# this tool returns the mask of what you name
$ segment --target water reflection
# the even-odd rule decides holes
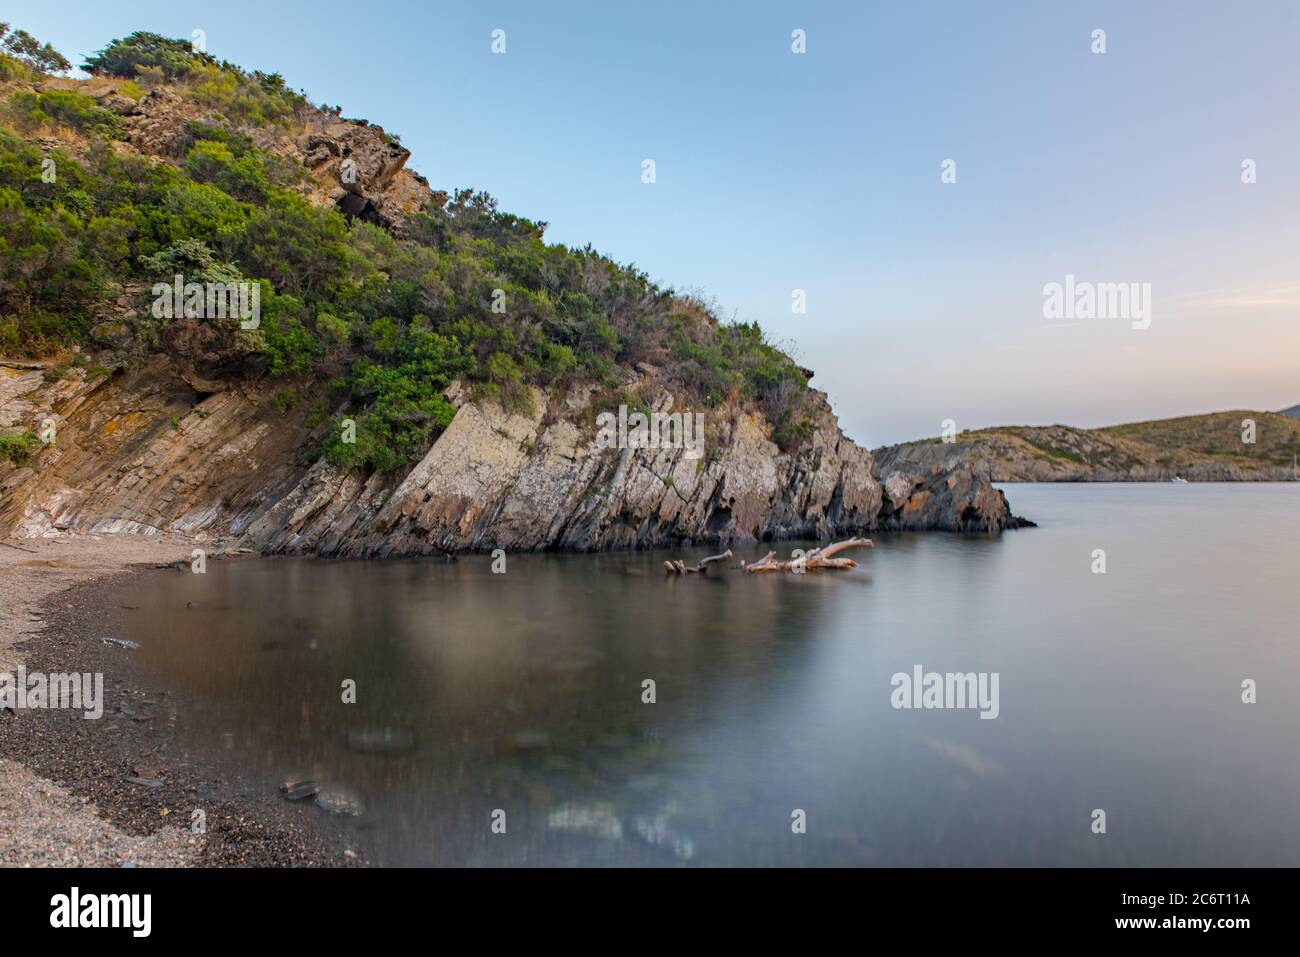
[[[941,535],[884,537],[853,572],[750,576],[719,569],[705,577],[663,578],[660,554],[509,556],[507,575],[494,575],[487,555],[443,562],[335,563],[298,560],[209,564],[206,576],[159,572],[134,585],[132,632],[147,668],[184,693],[186,745],[218,752],[268,794],[288,777],[322,782],[355,818],[358,838],[379,861],[395,864],[813,864],[1296,863],[1300,839],[1289,809],[1300,792],[1293,730],[1297,706],[1273,689],[1269,707],[1240,705],[1236,690],[1241,674],[1293,681],[1300,668],[1278,630],[1300,610],[1293,591],[1273,587],[1297,571],[1287,535],[1298,531],[1295,494],[1285,486],[1245,488],[1187,489],[1074,487],[1016,488],[1011,500],[1044,527],[992,540]],[[929,669],[1001,673],[1000,718],[981,722],[975,712],[900,712],[889,707],[889,677],[918,663]],[[1215,534],[1215,522],[1226,526],[1216,561],[1207,563],[1189,544]],[[1089,574],[1090,552],[1100,541],[1111,550],[1109,575]],[[1112,830],[1102,842],[1087,827],[1091,808],[1106,807]],[[792,810],[807,813],[808,833],[791,833]],[[1259,535],[1225,530],[1248,520],[1260,523]],[[356,704],[342,703],[342,683],[356,682]],[[642,703],[644,680],[655,681],[656,704]],[[491,832],[496,809],[505,811],[505,835]]]

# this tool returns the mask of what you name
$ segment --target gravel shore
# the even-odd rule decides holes
[[[104,673],[104,717],[93,721],[69,710],[0,711],[0,866],[355,866],[366,861],[347,847],[346,835],[333,832],[274,796],[241,791],[217,763],[171,746],[181,715],[168,689],[152,686],[132,670],[130,649],[121,643],[112,595],[114,582],[137,566],[153,567],[188,560],[193,543],[170,537],[103,536],[0,542],[0,673],[14,674],[21,662],[30,671]]]

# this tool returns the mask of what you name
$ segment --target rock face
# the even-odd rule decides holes
[[[302,135],[296,142],[298,160],[321,182],[335,185],[327,188],[327,197],[347,215],[368,220],[394,230],[405,222],[395,213],[420,208],[432,195],[426,184],[403,169],[411,153],[386,136],[382,128],[358,121],[336,120]]]
[[[1015,523],[1001,494],[970,469],[892,475],[882,488],[871,455],[843,436],[823,394],[810,392],[812,436],[797,452],[783,452],[769,439],[770,427],[756,411],[708,411],[701,457],[682,449],[603,447],[595,423],[602,401],[589,386],[553,393],[534,392],[528,415],[473,400],[456,384],[448,392],[456,416],[419,462],[400,474],[367,474],[314,459],[329,421],[324,384],[272,382],[213,327],[178,319],[147,350],[133,346],[133,320],[142,288],[125,287],[110,314],[98,319],[89,338],[103,351],[52,377],[37,363],[0,363],[0,430],[53,436],[22,463],[0,458],[0,535],[47,536],[65,531],[153,534],[168,530],[272,553],[360,556],[416,555],[472,549],[598,549],[848,535],[880,528],[997,531]],[[410,153],[378,127],[311,107],[289,125],[248,129],[259,149],[298,164],[308,172],[294,187],[311,200],[402,234],[411,212],[447,202],[406,166]],[[110,76],[84,81],[50,79],[50,88],[75,88],[121,116],[125,148],[160,162],[180,162],[191,144],[190,122],[221,122],[195,100],[162,86],[135,100]],[[653,398],[653,410],[669,412],[675,401],[658,369],[628,370],[624,385]]]
[[[404,168],[411,154],[380,127],[362,120],[342,119],[335,114],[312,109],[300,117],[305,131],[293,137],[278,127],[249,128],[258,148],[301,165],[312,175],[296,187],[315,204],[335,204],[344,214],[368,220],[399,232],[407,223],[402,213],[422,209],[435,195],[423,177]],[[220,123],[222,118],[166,86],[155,88],[136,101],[120,93],[124,82],[114,77],[95,77],[88,81],[53,78],[42,83],[41,89],[72,89],[95,98],[97,104],[120,115],[126,144],[140,154],[158,160],[176,162],[183,158],[192,140],[186,126],[192,121]],[[62,147],[76,149],[76,144],[59,143]]]
[[[933,529],[967,533],[1006,528],[1032,527],[1034,523],[1011,514],[1004,494],[994,487],[986,471],[965,462],[957,462],[951,468],[935,467],[928,470],[891,467],[884,480],[884,506],[878,518],[878,527],[887,530],[910,530]]]
[[[691,460],[685,449],[605,448],[596,440],[598,403],[587,386],[562,394],[534,393],[532,414],[510,413],[494,403],[473,401],[455,385],[448,393],[457,415],[420,461],[404,474],[364,474],[309,460],[303,451],[320,445],[305,400],[285,411],[269,386],[246,384],[211,393],[195,390],[163,356],[106,375],[75,368],[54,383],[24,365],[0,366],[0,426],[37,429],[53,421],[57,438],[21,466],[0,460],[0,534],[36,537],[67,531],[153,533],[170,530],[270,552],[346,556],[396,556],[497,548],[586,550],[799,537],[827,538],[880,529],[994,531],[1017,524],[1000,492],[970,467],[925,474],[896,471],[879,482],[871,455],[844,437],[819,393],[820,424],[804,449],[784,454],[767,437],[767,425],[753,413],[709,414],[702,456]],[[669,412],[674,396],[661,387],[653,409]]]

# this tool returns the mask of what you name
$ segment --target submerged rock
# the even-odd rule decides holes
[[[328,812],[348,816],[361,816],[364,812],[364,806],[360,797],[354,792],[349,789],[339,785],[322,785],[316,795],[316,802],[317,806]]]
[[[574,803],[566,803],[548,814],[548,826],[550,830],[574,832],[612,841],[623,840],[623,827],[615,812],[613,805],[606,802],[597,802],[589,805]]]
[[[688,861],[694,858],[696,851],[694,840],[688,835],[673,827],[670,822],[678,810],[675,805],[671,804],[660,812],[651,816],[638,816],[634,821],[634,832],[643,840],[652,846],[669,850],[680,860]]]
[[[299,781],[292,780],[282,783],[279,789],[282,796],[291,801],[297,801],[315,797],[320,789],[319,785],[312,781]]]

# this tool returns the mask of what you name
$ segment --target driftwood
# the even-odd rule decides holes
[[[814,569],[850,569],[856,567],[856,562],[848,557],[840,558],[833,557],[839,552],[849,548],[866,547],[873,547],[872,541],[864,538],[853,538],[812,550],[800,557],[784,561],[775,560],[775,551],[770,551],[759,561],[748,564],[741,562],[741,568],[746,573],[771,572],[779,571],[801,573]]]
[[[852,548],[873,547],[873,542],[869,539],[856,537],[811,550],[800,557],[782,561],[776,560],[774,551],[769,551],[762,559],[748,564],[741,560],[740,567],[746,573],[769,572],[784,572],[801,573],[814,569],[853,569],[857,564],[853,559],[845,557],[834,557],[841,551]],[[704,558],[694,566],[688,566],[681,560],[665,561],[663,565],[666,575],[683,575],[699,573],[706,573],[710,564],[731,559],[731,549],[722,554]]]
[[[707,572],[709,564],[727,560],[733,557],[732,553],[730,549],[721,554],[707,557],[699,561],[694,567],[686,566],[681,560],[667,561],[663,563],[666,574],[682,575]]]

